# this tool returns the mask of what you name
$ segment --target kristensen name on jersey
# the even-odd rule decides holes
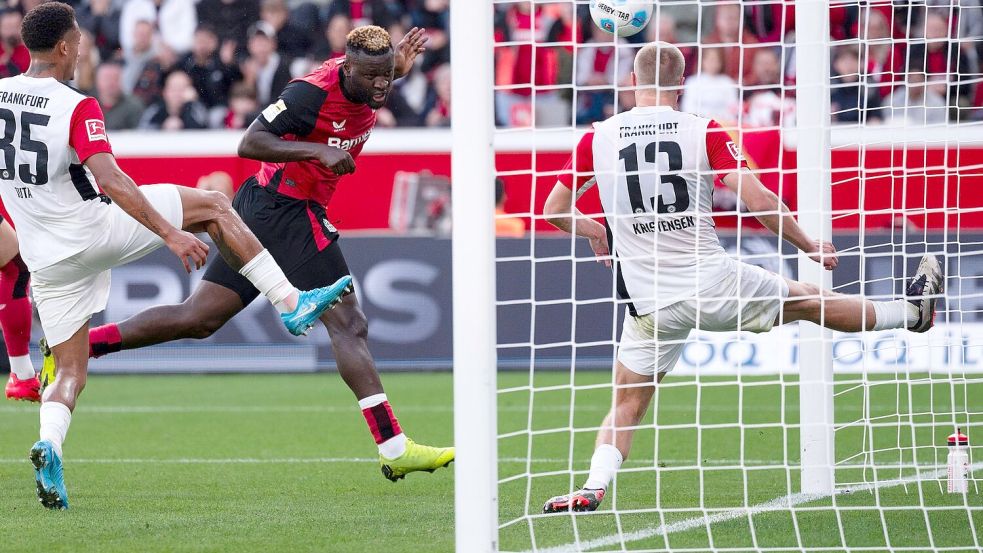
[[[665,219],[643,223],[632,223],[634,233],[637,235],[655,232],[665,232],[685,229],[695,226],[695,220],[693,216],[684,216],[679,218],[669,219]]]

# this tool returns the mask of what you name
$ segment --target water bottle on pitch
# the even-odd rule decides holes
[[[948,478],[947,491],[950,493],[967,493],[969,476],[968,437],[960,432],[957,427],[957,432],[947,437],[949,451],[947,460]]]

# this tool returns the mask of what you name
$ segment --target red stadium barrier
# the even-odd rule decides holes
[[[983,143],[958,127],[945,129],[861,129],[853,133],[834,131],[832,156],[834,227],[840,229],[884,229],[898,223],[895,216],[901,212],[912,225],[934,229],[983,229]],[[377,130],[358,160],[356,173],[342,181],[329,210],[329,216],[342,230],[387,230],[395,173],[427,171],[446,176],[450,173],[450,139],[448,130]],[[237,186],[257,169],[258,163],[235,157],[239,132],[187,132],[178,134],[152,133],[116,133],[111,137],[121,166],[139,183],[172,182],[193,187],[200,177],[217,170],[229,172]],[[538,136],[516,134],[498,143],[497,168],[505,174],[508,212],[538,214],[579,133],[541,131]],[[742,144],[753,164],[761,171],[762,180],[795,208],[795,150],[780,147],[778,130],[745,132]],[[583,212],[600,212],[596,192],[584,197]],[[490,179],[477,175],[465,175],[458,182],[475,187]],[[718,226],[734,227],[735,217],[719,217]],[[537,220],[537,230],[552,230],[545,222]],[[867,213],[862,219],[855,209],[862,203]],[[528,152],[534,143],[540,149],[534,156]],[[533,169],[539,172],[532,194]]]

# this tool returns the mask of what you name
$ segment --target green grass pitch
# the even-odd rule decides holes
[[[37,503],[26,452],[37,436],[37,407],[13,402],[0,403],[0,551],[338,551],[437,552],[454,550],[453,470],[414,474],[394,485],[380,475],[372,441],[354,400],[337,375],[163,376],[92,377],[66,441],[66,476],[73,509],[67,512],[46,512]],[[782,509],[693,526],[692,519],[771,501],[797,489],[797,393],[793,378],[778,386],[779,377],[704,380],[699,390],[685,377],[669,377],[659,394],[659,431],[640,429],[632,456],[599,513],[525,518],[525,513],[537,513],[546,497],[563,492],[584,479],[592,447],[593,432],[610,403],[609,374],[536,373],[530,414],[529,374],[502,373],[498,386],[514,391],[500,394],[499,453],[501,549],[517,551],[554,546],[626,535],[642,537],[662,524],[674,525],[668,536],[652,535],[594,549],[601,550],[727,549],[818,550],[975,550],[970,515],[978,533],[983,527],[983,499],[974,491],[964,498],[942,494],[936,480],[838,496],[836,512],[830,499],[799,503],[793,512]],[[916,443],[920,463],[944,462],[945,450],[926,446],[942,443],[952,419],[931,414],[970,411],[968,434],[983,446],[983,383],[951,385],[923,377],[909,386],[873,385],[867,414],[881,424],[870,437],[854,426],[837,432],[837,459],[859,451],[864,439],[873,441],[877,464],[905,461],[896,446]],[[384,374],[389,396],[407,434],[421,442],[444,446],[453,438],[450,374]],[[861,389],[843,383],[837,387],[837,421],[844,424],[861,418]],[[863,470],[840,470],[838,482],[862,482]],[[750,470],[744,472],[724,467],[742,455]],[[879,480],[910,475],[910,471],[878,472]],[[983,447],[973,447],[974,459],[983,459]],[[895,413],[919,413],[901,421]]]

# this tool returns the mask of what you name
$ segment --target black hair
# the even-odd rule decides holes
[[[75,25],[75,13],[73,8],[67,4],[60,2],[45,2],[30,10],[23,19],[21,33],[24,44],[31,52],[46,52],[54,48]]]
[[[500,178],[495,178],[495,201],[496,205],[502,201],[504,194],[504,181]]]

